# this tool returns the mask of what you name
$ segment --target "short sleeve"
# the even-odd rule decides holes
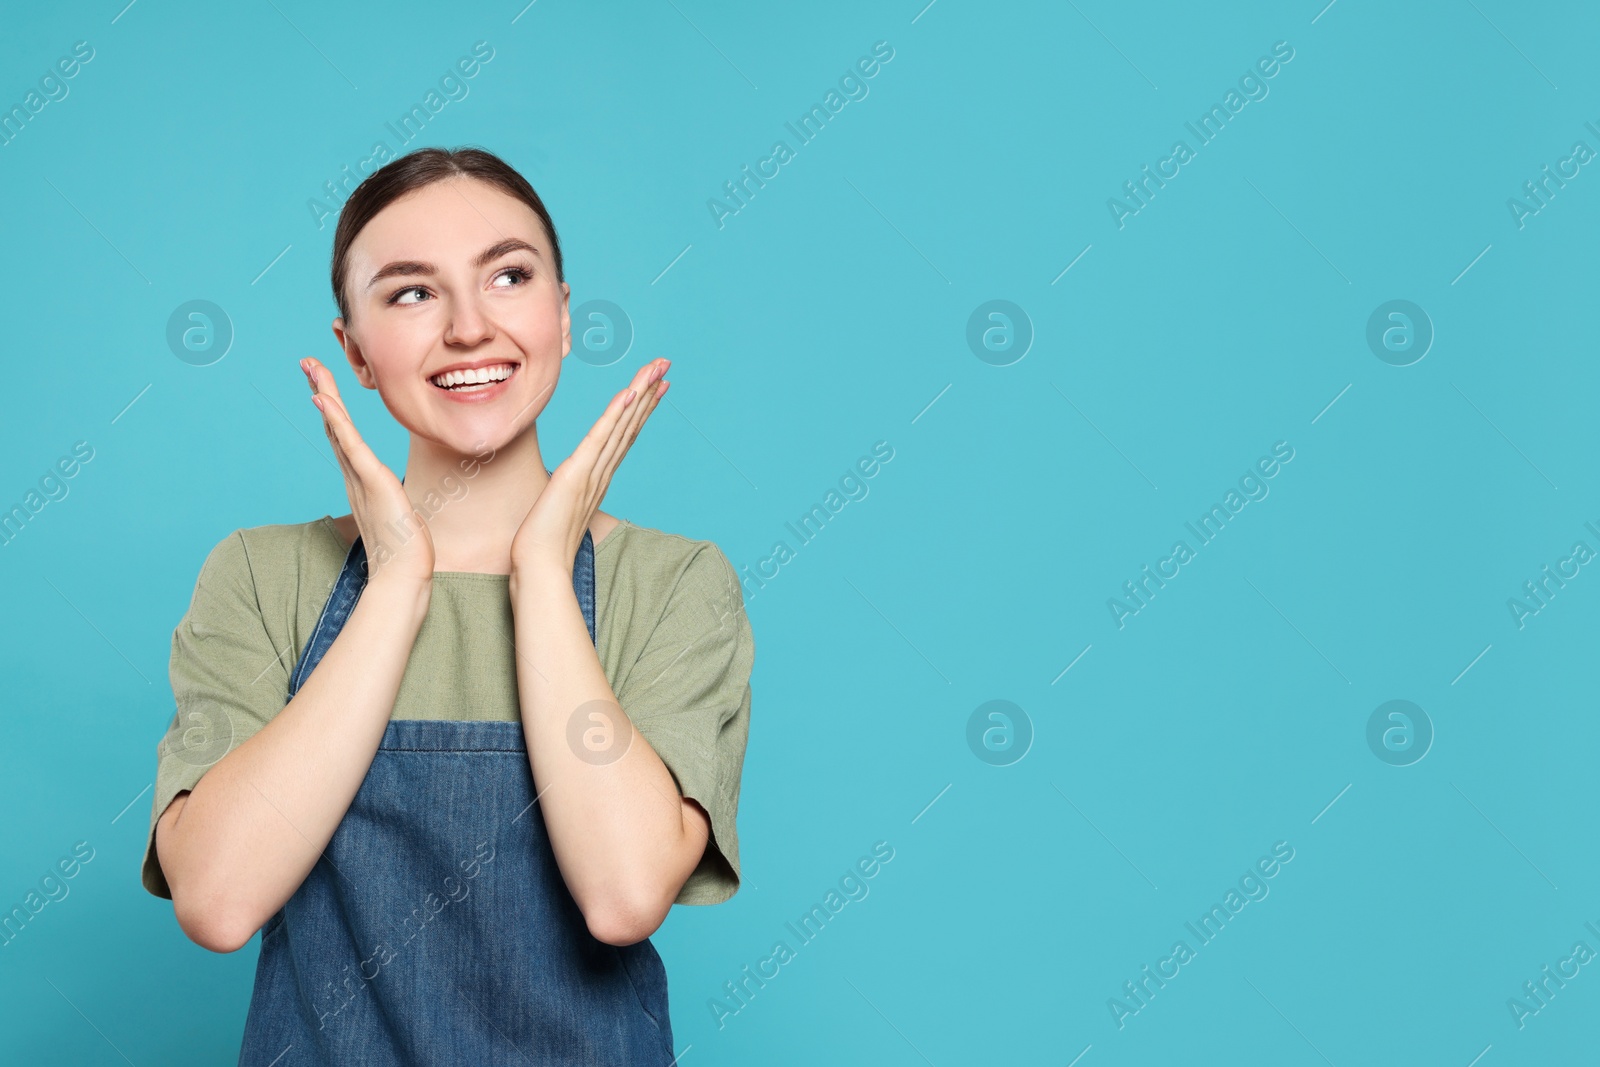
[[[156,746],[157,768],[150,825],[142,867],[142,883],[149,893],[170,900],[171,892],[155,850],[155,831],[159,818],[179,793],[193,789],[207,770],[261,728],[286,704],[289,668],[267,631],[258,599],[247,546],[241,530],[233,532],[210,552],[202,568],[188,609],[173,633],[169,673],[176,711],[168,730]]]
[[[675,904],[716,904],[731,898],[740,884],[736,816],[750,713],[754,641],[735,570],[712,542],[703,542],[684,568],[666,600],[665,609],[616,696],[625,713],[672,774],[683,797],[696,800],[709,814],[712,837],[700,862],[685,883]]]

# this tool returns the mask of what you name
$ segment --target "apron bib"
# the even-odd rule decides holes
[[[593,938],[557,867],[535,794],[521,721],[391,720],[358,792],[319,860],[293,896],[262,928],[261,947],[239,1063],[243,1067],[310,1067],[314,1065],[670,1065],[673,1058],[665,969],[649,939],[620,949]],[[362,540],[357,538],[292,676],[288,699],[292,699],[342,629],[366,584],[368,567]],[[593,540],[586,530],[572,578],[591,640],[595,639]]]

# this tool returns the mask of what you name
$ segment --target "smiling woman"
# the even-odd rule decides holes
[[[351,420],[331,371],[314,358],[300,361],[345,480],[351,514],[233,531],[206,558],[189,610],[173,635],[171,676],[178,709],[211,708],[221,738],[163,738],[143,875],[148,891],[171,899],[180,927],[202,947],[232,952],[262,933],[242,1059],[268,1063],[292,1045],[299,1063],[670,1063],[674,1058],[664,968],[649,939],[674,904],[712,904],[728,899],[740,885],[736,817],[749,715],[754,644],[735,572],[716,544],[654,529],[598,511],[613,475],[664,392],[667,360],[646,364],[553,473],[544,465],[536,426],[571,348],[568,295],[555,228],[538,196],[516,171],[485,151],[425,149],[383,167],[351,194],[334,235],[332,285],[339,313],[331,328],[355,377],[411,435],[403,481],[374,456]],[[495,856],[468,896],[435,907],[436,887],[458,881],[471,842]],[[421,900],[432,914],[424,934],[409,939],[397,925]],[[406,953],[381,969],[370,962],[401,942]],[[456,486],[447,509],[436,498],[439,485]]]

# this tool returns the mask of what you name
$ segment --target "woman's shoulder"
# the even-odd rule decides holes
[[[258,589],[284,583],[298,584],[304,571],[337,567],[343,558],[344,548],[338,529],[331,517],[325,516],[307,522],[268,524],[234,529],[213,546],[203,566],[203,572],[227,572],[242,578],[247,576]]]
[[[702,557],[708,557],[714,561],[726,562],[726,556],[714,540],[695,537],[640,524],[624,518],[616,520],[614,529],[599,541],[597,551],[615,547],[619,549],[618,559],[625,558],[638,565],[672,566],[683,567]]]
[[[302,554],[308,551],[325,554],[328,548],[339,548],[342,537],[338,520],[326,515],[304,522],[266,524],[236,529],[231,536],[236,536],[251,554],[272,555],[277,556]]]
[[[695,591],[737,596],[738,580],[732,564],[716,542],[647,526],[625,519],[619,519],[615,528],[597,544],[597,563],[608,561],[616,573],[623,575],[636,591],[642,586],[656,591],[664,596],[676,591]]]

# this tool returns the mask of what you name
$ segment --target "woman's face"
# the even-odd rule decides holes
[[[349,250],[345,283],[350,320],[336,319],[333,328],[363,386],[377,389],[389,412],[411,432],[463,455],[501,449],[537,419],[555,389],[562,360],[570,350],[569,287],[556,281],[550,242],[538,217],[525,203],[478,179],[458,178],[435,182],[386,206],[358,233]]]

